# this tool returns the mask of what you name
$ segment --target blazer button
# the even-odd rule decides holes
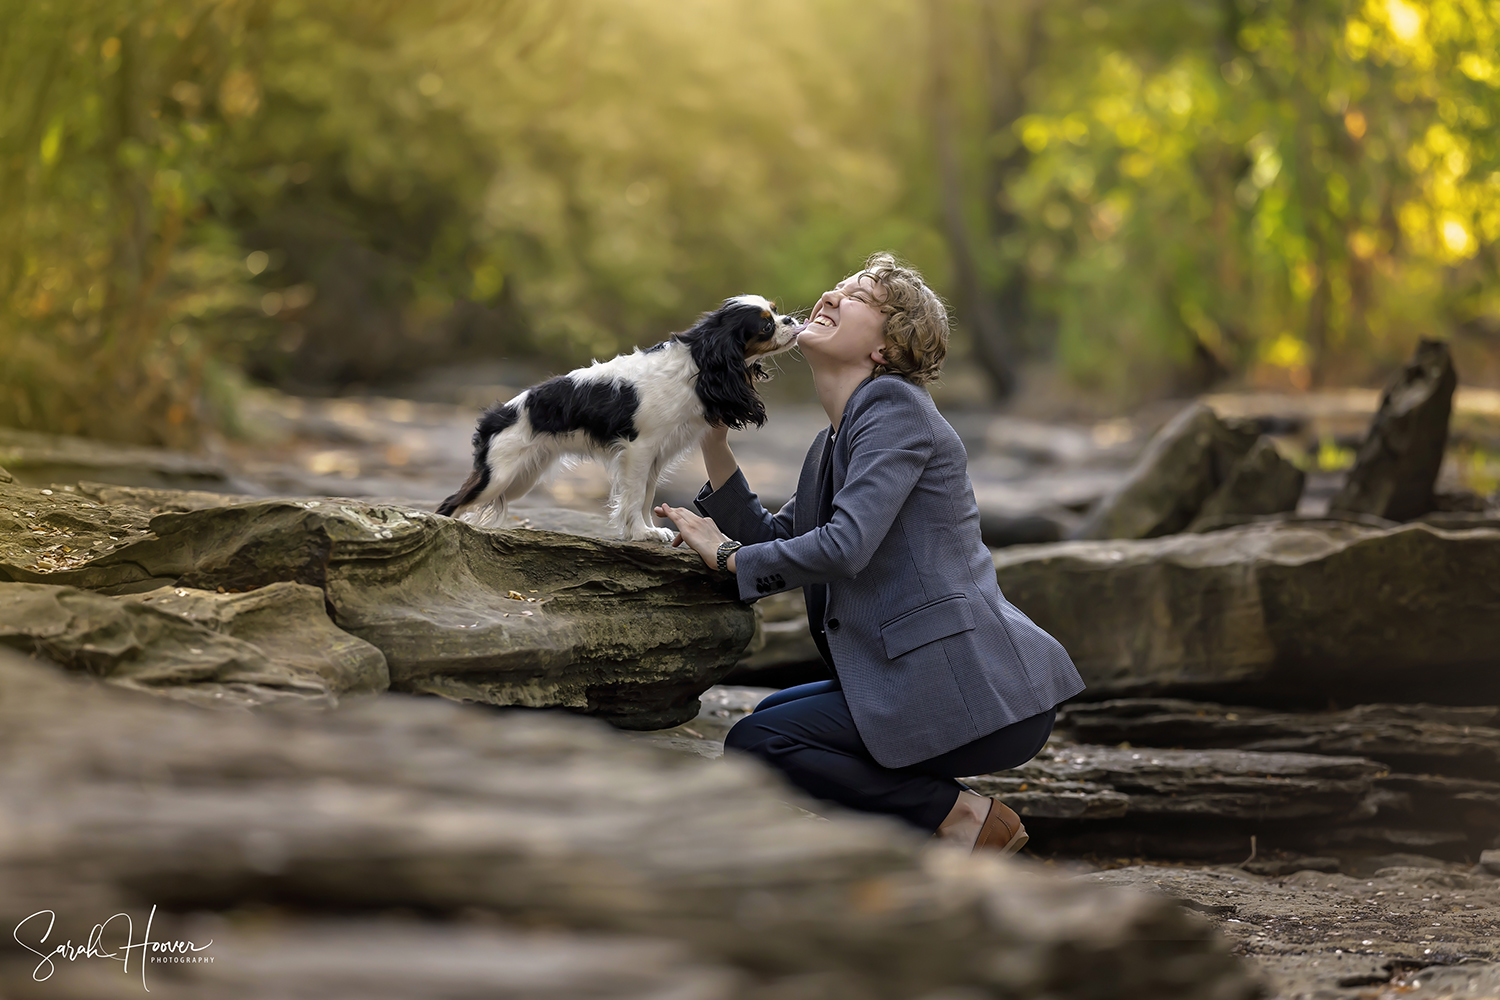
[[[841,625],[837,618],[831,618],[827,620],[826,626],[829,631],[837,631]]]

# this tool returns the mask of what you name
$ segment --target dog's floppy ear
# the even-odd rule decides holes
[[[677,337],[689,346],[691,357],[699,369],[696,391],[705,408],[705,417],[710,422],[738,429],[750,424],[760,427],[767,421],[764,405],[754,388],[745,357],[747,337],[757,329],[762,317],[760,309],[727,303],[723,308],[706,315],[690,330]]]

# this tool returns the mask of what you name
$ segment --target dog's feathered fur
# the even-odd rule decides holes
[[[611,521],[621,538],[671,540],[676,532],[652,525],[654,490],[662,474],[703,438],[711,423],[737,428],[765,423],[765,409],[753,383],[764,376],[759,359],[794,347],[800,326],[793,317],[776,314],[774,304],[759,296],[744,295],[726,300],[720,308],[705,315],[690,329],[654,346],[549,379],[482,413],[474,434],[474,469],[457,493],[445,499],[436,512],[482,524],[501,524],[507,504],[524,495],[559,456],[592,456],[609,464],[611,483]]]

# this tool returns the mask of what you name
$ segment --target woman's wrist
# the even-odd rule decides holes
[[[725,438],[710,433],[702,442],[701,450],[710,485],[713,491],[720,489],[738,470],[737,462]]]

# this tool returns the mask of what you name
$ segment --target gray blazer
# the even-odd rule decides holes
[[[746,544],[735,555],[740,596],[745,601],[795,587],[827,582],[826,637],[857,730],[876,761],[884,767],[902,767],[936,756],[1052,707],[1083,690],[1084,684],[1064,648],[1003,598],[990,553],[980,538],[979,516],[962,443],[925,390],[895,375],[882,375],[860,385],[848,401],[833,450],[831,518],[818,528],[819,464],[831,427],[818,434],[803,465],[796,494],[774,516],[763,508],[739,471],[716,492],[706,485],[696,504],[727,535]]]

